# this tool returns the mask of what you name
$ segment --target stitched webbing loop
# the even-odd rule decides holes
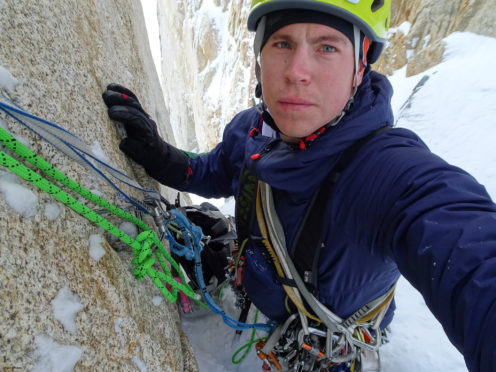
[[[76,183],[45,160],[35,154],[28,148],[18,141],[2,128],[0,128],[0,142],[27,162],[33,165],[68,188],[112,213],[135,224],[144,231],[134,239],[119,229],[106,219],[89,208],[36,172],[27,167],[0,149],[0,165],[8,169],[23,179],[49,194],[62,203],[131,247],[135,257],[131,262],[134,266],[133,273],[139,281],[148,275],[167,300],[174,303],[177,299],[179,290],[189,297],[198,300],[199,298],[186,282],[181,270],[178,265],[165,248],[154,231],[149,228],[144,222],[127,212],[115,206]],[[182,283],[177,282],[173,277],[170,266],[178,273]],[[162,272],[153,267],[157,260]],[[164,282],[170,286],[171,290],[168,290]]]

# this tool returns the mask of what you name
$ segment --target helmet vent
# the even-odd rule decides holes
[[[372,13],[380,9],[384,4],[384,0],[374,0],[371,6]]]

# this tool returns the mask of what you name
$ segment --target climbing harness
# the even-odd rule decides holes
[[[221,315],[225,323],[236,330],[253,329],[269,332],[273,329],[273,324],[248,324],[235,320],[224,312],[213,300],[208,292],[203,278],[201,258],[201,252],[209,237],[203,235],[201,228],[192,224],[182,212],[179,205],[173,205],[155,191],[142,189],[137,182],[119,171],[93,156],[87,145],[71,133],[53,123],[30,114],[15,104],[5,96],[1,95],[0,110],[24,125],[81,164],[89,167],[100,175],[141,212],[152,215],[161,234],[160,238],[148,225],[130,213],[114,205],[81,186],[17,140],[5,130],[0,127],[0,142],[6,149],[0,149],[0,165],[8,169],[20,177],[36,186],[131,247],[134,255],[133,263],[133,274],[139,281],[148,276],[168,301],[175,303],[179,295],[195,300],[201,306],[205,306],[199,301],[202,297],[210,309],[215,313]],[[102,210],[94,211],[57,186],[54,181],[91,202],[106,211],[136,225],[142,232],[134,239],[103,217]],[[92,161],[96,161],[117,180],[144,192],[147,196],[143,202],[139,202],[127,195],[110,180]],[[195,292],[188,283],[182,269],[172,256],[183,257],[194,262],[194,272],[201,295]],[[161,241],[168,240],[172,255],[167,250]],[[31,169],[18,160],[33,166],[37,171]]]
[[[359,371],[360,359],[363,351],[376,352],[385,341],[385,332],[378,328],[393,296],[394,286],[379,298],[367,304],[346,319],[342,319],[317,300],[315,295],[316,267],[321,231],[316,230],[311,233],[318,241],[298,240],[288,253],[281,224],[276,214],[270,186],[258,181],[250,171],[243,169],[237,213],[238,247],[229,251],[230,263],[226,275],[235,292],[237,305],[241,311],[240,318],[236,320],[224,312],[213,299],[207,288],[203,273],[202,254],[212,239],[188,218],[188,211],[177,202],[173,205],[155,191],[142,189],[137,182],[94,156],[86,144],[71,133],[50,122],[32,115],[2,96],[0,100],[0,109],[33,131],[78,162],[94,171],[109,183],[140,212],[151,214],[159,230],[160,236],[136,216],[114,205],[78,184],[14,138],[0,127],[0,142],[6,150],[0,152],[0,165],[49,194],[132,248],[134,256],[132,262],[134,275],[139,281],[148,276],[168,301],[175,302],[182,297],[182,309],[186,312],[191,310],[189,299],[221,316],[227,325],[238,331],[253,329],[250,341],[233,355],[233,364],[238,354],[243,350],[242,360],[251,346],[255,344],[258,356],[264,361],[263,370],[326,371],[336,372],[338,367],[345,371]],[[273,262],[284,289],[297,311],[277,327],[272,323],[259,323],[249,324],[245,323],[251,303],[244,291],[243,282],[244,261],[243,250],[250,238],[251,227],[255,217],[262,234],[262,242]],[[103,217],[103,213],[97,213],[60,188],[65,187],[106,211],[136,225],[141,231],[136,238],[132,238]],[[330,178],[333,183],[337,182],[340,173],[353,158],[355,154],[375,132],[346,153]],[[147,195],[142,203],[129,196],[113,183],[108,175],[127,185],[142,191]],[[290,256],[297,257],[300,251],[299,245],[312,248],[311,260],[303,260],[296,268]],[[195,292],[178,261],[192,263],[186,273],[194,277]],[[314,221],[322,211],[312,207],[305,220]],[[322,200],[328,200],[332,187],[327,193],[313,198],[317,205],[323,205]],[[269,336],[262,339],[255,339],[255,330],[267,332]],[[168,241],[171,253],[164,247],[163,240]],[[203,297],[206,306],[199,300]]]
[[[287,278],[294,280],[296,286],[294,291],[298,291],[318,318],[318,323],[309,324],[305,321],[298,321],[294,313],[284,324],[279,326],[279,330],[270,335],[267,341],[259,351],[260,358],[267,361],[278,370],[285,368],[293,368],[300,365],[299,371],[333,371],[334,367],[344,363],[350,367],[361,354],[362,350],[377,352],[379,348],[384,342],[385,331],[378,329],[392,299],[394,291],[394,285],[381,296],[365,305],[348,318],[342,319],[320,302],[307,288],[288,255],[285,246],[283,231],[275,210],[270,186],[260,182],[260,197],[263,207],[265,222],[268,227],[268,237],[272,243],[277,256],[281,261],[285,260],[287,264]],[[278,363],[274,363],[274,359],[278,359]],[[291,355],[287,350],[292,350]]]
[[[257,180],[256,176],[248,169],[244,168],[241,173],[239,195],[240,208],[236,211],[237,225],[252,226],[256,218],[262,237],[263,248],[272,262],[278,279],[297,312],[290,315],[286,322],[280,325],[268,338],[257,343],[257,353],[264,362],[264,370],[325,371],[360,371],[361,356],[368,354],[376,355],[380,346],[387,342],[386,332],[378,328],[394,295],[394,285],[381,296],[368,303],[346,319],[340,318],[317,299],[318,261],[322,244],[322,224],[323,214],[334,187],[345,169],[365,143],[378,133],[390,129],[384,126],[356,142],[343,152],[337,164],[312,199],[296,236],[292,247],[286,248],[285,235],[275,209],[270,186]],[[238,238],[254,242],[248,232],[242,232]],[[289,313],[295,311],[287,306]]]

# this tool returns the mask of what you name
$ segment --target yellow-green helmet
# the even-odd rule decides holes
[[[248,19],[248,29],[251,31],[256,31],[257,25],[261,18],[269,13],[281,10],[290,9],[303,9],[316,11],[330,14],[343,19],[358,27],[369,39],[371,43],[370,49],[368,55],[368,62],[373,63],[377,60],[385,44],[389,26],[390,14],[390,6],[391,0],[253,0]]]

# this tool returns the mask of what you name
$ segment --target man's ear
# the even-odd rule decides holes
[[[362,80],[366,67],[363,62],[364,61],[360,61],[359,65],[359,69],[356,77],[357,85],[358,86],[361,84]]]

